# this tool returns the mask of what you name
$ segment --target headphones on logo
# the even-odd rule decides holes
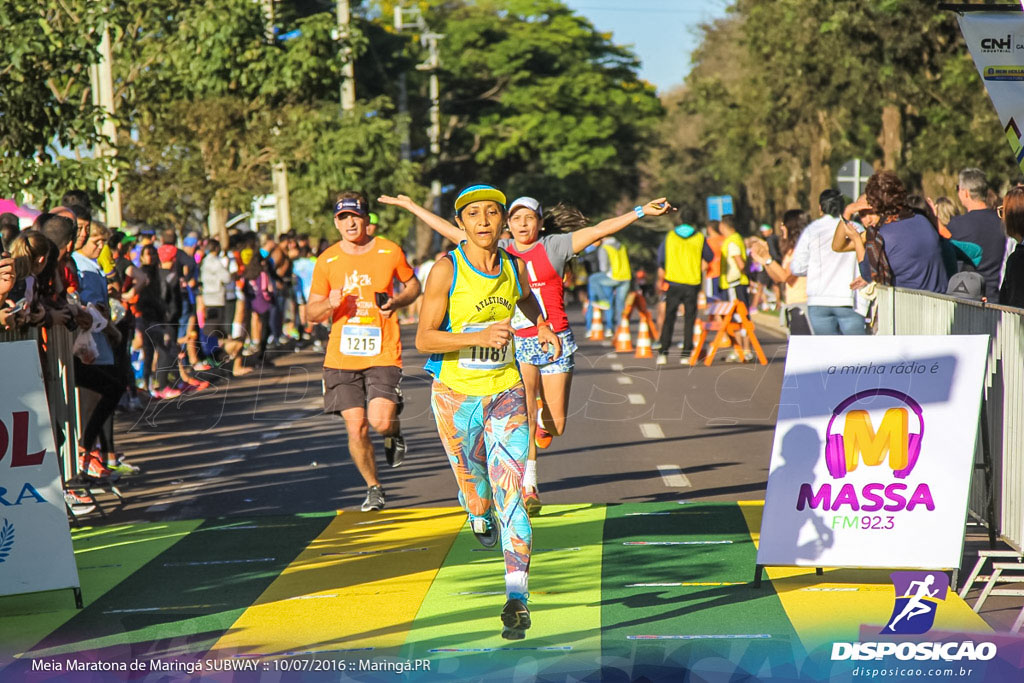
[[[905,403],[916,415],[921,426],[918,433],[908,433],[908,463],[905,468],[892,471],[896,478],[905,478],[913,469],[919,456],[924,430],[923,412],[921,406],[907,394],[890,389],[877,388],[856,393],[839,404],[834,410],[826,430],[826,446],[825,457],[828,470],[832,478],[843,478],[847,473],[844,439],[843,434],[832,434],[832,427],[839,416],[854,403],[865,398],[880,396],[887,396]]]

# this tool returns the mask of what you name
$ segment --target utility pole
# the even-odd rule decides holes
[[[400,116],[405,117],[409,115],[408,104],[407,76],[404,71],[398,75],[398,86],[399,90],[398,103],[398,111]],[[402,159],[407,161],[411,159],[411,148],[410,127],[407,123],[403,127],[400,145],[400,155]]]
[[[394,9],[394,26],[396,31],[415,30],[424,31],[426,28],[419,8],[406,8],[396,5]],[[398,78],[398,87],[399,91],[398,102],[398,110],[400,115],[409,115],[408,105],[407,74],[403,71]],[[411,160],[411,150],[410,127],[406,126],[402,134],[401,147],[401,159],[406,160]]]
[[[417,70],[429,72],[429,95],[431,100],[430,115],[430,126],[428,132],[430,143],[430,150],[433,162],[432,173],[433,177],[430,188],[430,203],[433,213],[442,215],[441,204],[442,187],[441,181],[437,174],[440,165],[441,143],[439,84],[438,71],[440,67],[440,57],[437,42],[445,36],[428,30],[421,37],[421,44],[429,50],[427,62],[416,66]],[[425,255],[428,251],[428,244],[417,244],[417,248],[421,255]],[[430,234],[430,242],[435,238]]]
[[[429,137],[430,141],[430,150],[434,164],[434,178],[431,183],[431,205],[434,213],[440,215],[441,187],[441,180],[435,176],[440,162],[440,139],[441,135],[438,70],[440,66],[440,59],[437,41],[445,36],[430,31],[422,35],[421,42],[429,51],[428,62],[415,66],[419,70],[429,72],[429,95],[431,100]]]
[[[426,63],[415,65],[417,70],[429,73],[429,94],[431,99],[429,135],[433,178],[431,182],[429,204],[434,213],[441,215],[441,204],[442,184],[436,173],[440,164],[441,138],[439,87],[438,71],[440,67],[440,57],[437,43],[444,35],[432,32],[427,27],[419,8],[396,6],[394,10],[394,24],[396,31],[416,30],[421,32],[420,40],[422,46],[428,49],[428,57]],[[416,237],[416,253],[421,256],[428,254],[434,234],[429,228],[418,223]],[[404,75],[400,83],[400,102],[405,93]]]
[[[104,26],[100,47],[100,60],[90,68],[93,103],[104,111],[104,118],[101,127],[102,134],[111,142],[97,145],[95,151],[96,156],[114,156],[116,152],[112,145],[116,143],[116,128],[113,118],[115,110],[112,71],[112,54],[109,27]],[[112,170],[112,176],[108,179],[101,179],[98,184],[98,191],[105,196],[105,210],[102,216],[109,227],[118,229],[122,223],[122,204],[120,186],[116,179],[116,170]]]
[[[278,160],[272,163],[272,187],[275,198],[276,224],[276,235],[278,236],[291,231],[290,218],[290,207],[287,169],[283,161]],[[275,44],[275,20],[274,5],[276,0],[262,0],[266,20],[265,29],[265,37],[268,44]],[[275,136],[279,134],[279,130],[276,126],[272,131]]]
[[[349,0],[337,0],[336,5],[338,38],[341,44],[341,54],[343,62],[342,71],[343,77],[340,94],[341,106],[343,113],[354,109],[356,102],[354,68],[349,38],[350,13],[350,5]]]

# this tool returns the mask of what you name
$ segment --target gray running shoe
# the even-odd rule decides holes
[[[367,494],[365,499],[361,506],[361,511],[366,512],[380,510],[385,507],[385,497],[383,489],[379,486],[372,486],[367,489]]]
[[[483,517],[470,517],[470,526],[474,534],[483,547],[487,548],[492,548],[497,544],[499,536],[499,531],[497,526],[494,522],[493,516],[489,513]]]
[[[384,438],[385,456],[388,463],[392,468],[396,468],[403,463],[407,450],[406,443],[401,433],[394,436]]]

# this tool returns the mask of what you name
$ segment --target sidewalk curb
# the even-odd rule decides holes
[[[777,313],[772,313],[759,311],[754,313],[750,316],[751,320],[755,325],[759,333],[764,333],[778,339],[788,339],[789,335],[788,329],[782,326],[779,321],[779,317]]]

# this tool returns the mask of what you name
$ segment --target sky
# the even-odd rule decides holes
[[[640,76],[654,84],[661,94],[681,84],[690,68],[690,53],[698,44],[697,28],[699,24],[724,16],[728,4],[727,0],[632,0],[625,2],[618,0],[562,0],[569,6],[590,20],[599,31],[612,33],[613,43],[630,46],[642,61]]]

